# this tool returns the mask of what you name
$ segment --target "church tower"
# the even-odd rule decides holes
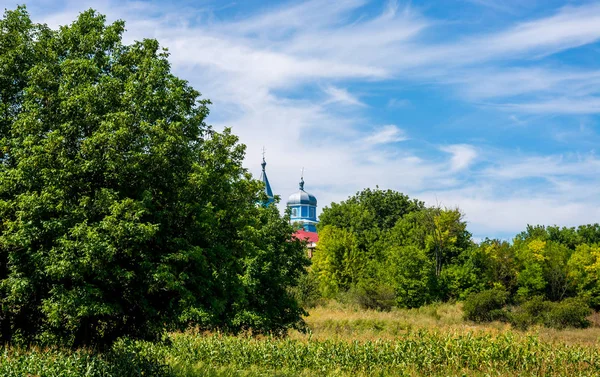
[[[315,196],[306,192],[304,189],[304,181],[302,175],[299,187],[299,191],[289,196],[287,203],[287,207],[291,209],[291,223],[300,223],[302,226],[304,231],[317,233],[316,225],[318,222],[316,215],[317,200]]]
[[[267,201],[263,204],[266,206],[274,202],[274,196],[268,179],[266,173],[265,169],[266,167],[266,163],[264,155],[264,149],[263,151],[263,160],[261,165],[262,167],[262,171],[260,179],[264,184],[265,188],[265,192],[267,196]]]

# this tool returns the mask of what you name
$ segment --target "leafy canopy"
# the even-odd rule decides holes
[[[122,44],[123,21],[107,25],[104,17],[91,10],[82,13],[71,25],[55,30],[32,22],[23,6],[0,18],[0,341],[38,341],[78,346],[106,344],[123,335],[152,339],[167,328],[183,328],[190,325],[231,330],[282,331],[299,323],[302,311],[287,291],[303,272],[306,262],[300,242],[291,240],[291,228],[274,207],[257,206],[262,186],[241,167],[245,147],[227,130],[219,134],[205,124],[209,100],[199,100],[200,93],[171,73],[167,54],[155,40],[147,39],[128,45]]]

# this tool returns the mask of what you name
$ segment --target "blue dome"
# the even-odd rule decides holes
[[[289,196],[287,203],[288,205],[305,204],[316,206],[317,204],[317,200],[315,196],[304,191],[305,190],[301,190]]]
[[[290,195],[287,202],[288,206],[292,205],[305,204],[315,206],[317,206],[317,200],[315,196],[311,194],[304,191],[304,182],[305,181],[301,180],[300,185],[300,190],[297,192]]]

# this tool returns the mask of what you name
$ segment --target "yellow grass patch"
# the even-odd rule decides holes
[[[600,345],[600,314],[596,313],[591,317],[593,327],[586,329],[571,329],[559,330],[546,328],[539,326],[533,327],[525,333],[512,329],[510,324],[495,322],[484,324],[478,324],[463,320],[462,303],[453,304],[449,303],[434,304],[415,309],[395,309],[388,312],[361,309],[357,307],[345,305],[333,301],[310,310],[305,320],[310,330],[308,334],[302,334],[296,331],[290,334],[293,339],[302,339],[309,338],[314,339],[355,340],[364,341],[381,339],[386,340],[397,339],[411,330],[425,329],[444,333],[449,332],[458,334],[471,333],[487,333],[493,335],[497,335],[507,331],[512,331],[524,337],[535,335],[542,341],[570,344],[593,345]]]

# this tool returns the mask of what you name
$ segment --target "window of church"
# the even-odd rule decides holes
[[[310,217],[313,218],[315,217],[315,208],[312,208],[311,206],[310,211]]]
[[[294,208],[292,210],[292,215],[293,217],[297,217],[297,210],[298,209]]]

